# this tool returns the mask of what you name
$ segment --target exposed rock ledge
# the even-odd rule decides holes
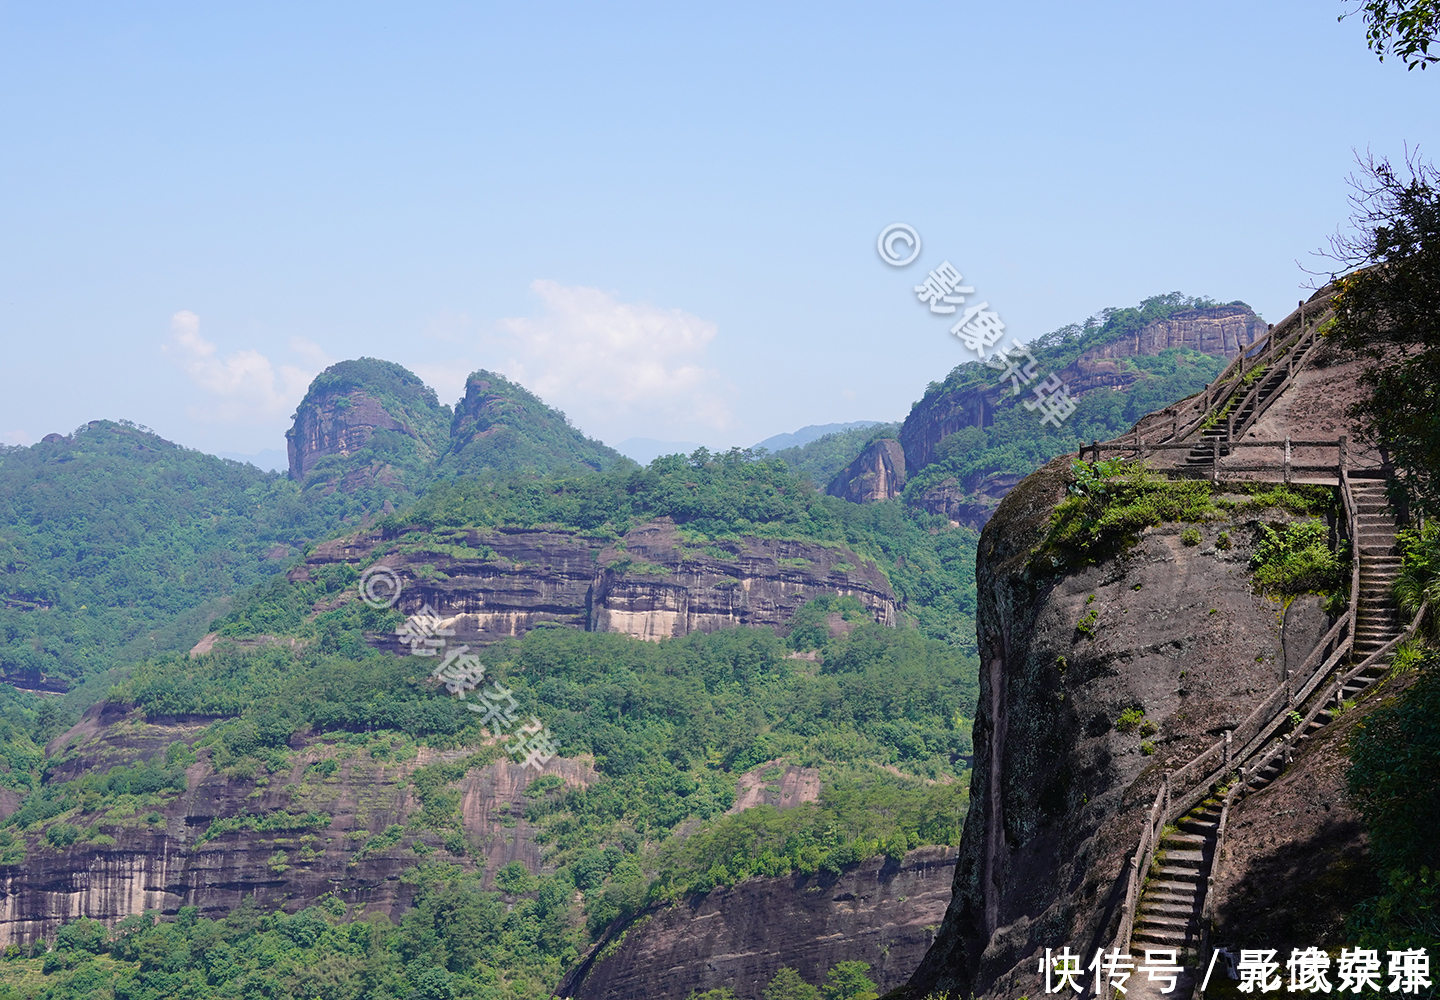
[[[582,1000],[643,1000],[686,997],[692,992],[729,986],[740,997],[759,997],[779,966],[795,967],[811,983],[819,983],[828,969],[839,961],[860,960],[871,964],[870,976],[883,991],[904,983],[929,947],[949,900],[955,853],[948,847],[926,847],[909,852],[900,863],[882,857],[870,859],[841,874],[754,879],[670,906],[632,924],[614,953],[579,967],[556,993]]]
[[[290,572],[292,580],[305,579],[320,565],[361,562],[378,549],[394,549],[379,561],[396,572],[404,582],[398,608],[412,615],[428,604],[456,633],[455,642],[482,643],[524,634],[543,622],[654,639],[743,625],[784,627],[797,608],[819,594],[854,595],[880,624],[896,624],[896,598],[881,569],[840,545],[751,537],[702,543],[685,542],[673,521],[663,517],[638,526],[618,540],[591,536],[579,531],[538,528],[471,529],[462,545],[451,544],[443,551],[386,542],[375,532],[320,544],[303,565]],[[373,641],[382,646],[395,643],[394,637],[376,636]]]

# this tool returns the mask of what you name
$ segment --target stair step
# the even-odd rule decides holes
[[[1193,937],[1181,929],[1171,928],[1144,928],[1136,927],[1132,939],[1167,948],[1182,948]]]
[[[1147,896],[1141,907],[1143,912],[1165,917],[1189,919],[1193,917],[1195,912],[1194,901],[1190,900],[1184,903],[1160,901]]]
[[[1183,931],[1169,928],[1160,929],[1144,928],[1137,926],[1132,935],[1133,940],[1149,942],[1165,946],[1182,946],[1192,937]]]
[[[1165,849],[1165,863],[1186,866],[1192,864],[1198,867],[1204,862],[1203,852],[1199,850],[1177,849]]]
[[[1136,928],[1143,927],[1149,929],[1162,930],[1169,929],[1183,932],[1187,931],[1191,923],[1188,915],[1183,917],[1155,915],[1144,912],[1142,907],[1142,912],[1136,922]]]
[[[1160,867],[1158,874],[1167,881],[1189,881],[1198,883],[1202,877],[1198,869],[1177,866],[1166,864]]]
[[[1162,838],[1162,848],[1173,844],[1182,849],[1199,849],[1208,843],[1209,838],[1201,834],[1185,833],[1175,833]]]
[[[1147,892],[1151,894],[1153,898],[1160,899],[1170,902],[1192,902],[1198,894],[1198,885],[1193,882],[1184,882],[1162,879],[1157,879],[1150,882]]]

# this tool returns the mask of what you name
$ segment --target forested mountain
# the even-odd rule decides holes
[[[1028,355],[1015,355],[1019,369],[1007,377],[1003,368],[976,359],[958,364],[942,382],[932,382],[896,433],[824,439],[810,447],[831,446],[823,465],[800,451],[794,455],[817,475],[832,471],[827,489],[836,496],[887,498],[903,494],[906,503],[979,528],[1009,487],[1057,455],[1076,450],[1079,443],[1114,438],[1141,416],[1202,390],[1223,368],[1229,359],[1264,333],[1265,325],[1243,302],[1225,305],[1172,293],[1146,299],[1137,307],[1106,310],[1081,324],[1071,324],[1028,343]],[[1065,386],[1076,404],[1063,420],[1045,420],[1032,407],[1035,387],[1050,378]],[[884,435],[896,439],[882,456],[872,443]],[[892,469],[903,448],[903,468]],[[877,475],[883,480],[879,494],[873,487]]]
[[[598,471],[629,462],[622,455],[598,441],[588,438],[571,425],[563,413],[550,407],[525,388],[497,374],[481,370],[468,377],[465,398],[457,405],[447,450],[439,468],[450,474],[475,474],[486,470],[551,472],[564,471]]]
[[[863,426],[827,434],[805,444],[783,448],[772,455],[805,476],[820,489],[824,489],[838,473],[874,440],[897,436],[901,424],[867,424]]]
[[[307,498],[285,477],[177,446],[128,422],[92,421],[69,436],[51,435],[35,446],[0,448],[0,675],[16,685],[63,690],[92,671],[193,644],[228,596],[282,569],[310,539],[334,531],[347,514],[344,503]]]
[[[583,435],[559,412],[519,385],[488,371],[477,371],[468,378],[465,397],[453,408],[438,403],[434,392],[414,374],[392,362],[363,358],[335,364],[317,376],[296,412],[292,429],[287,434],[291,478],[304,484],[307,493],[351,495],[353,504],[371,512],[391,508],[420,494],[439,478],[490,471],[512,472],[595,471],[628,461],[616,451]]]
[[[278,578],[251,591],[222,619],[213,652],[148,658],[49,762],[16,732],[12,784],[27,795],[0,835],[11,857],[39,867],[61,844],[73,857],[134,852],[142,881],[148,854],[199,866],[213,849],[271,856],[270,871],[231,870],[264,904],[252,923],[209,923],[192,910],[178,926],[126,925],[127,945],[117,950],[77,924],[47,958],[60,996],[80,996],[95,988],[144,991],[302,989],[311,964],[323,958],[353,978],[361,966],[382,979],[366,996],[403,997],[438,977],[458,996],[543,996],[585,952],[645,911],[754,876],[833,874],[877,853],[899,858],[924,845],[958,842],[977,665],[963,638],[972,632],[974,534],[896,505],[861,507],[822,495],[782,464],[734,452],[657,460],[648,469],[540,479],[493,475],[444,483],[373,528],[387,542],[368,554],[373,566],[397,553],[468,549],[458,530],[534,526],[614,537],[663,517],[698,551],[757,536],[840,548],[881,564],[908,612],[899,628],[880,625],[856,598],[824,593],[803,606],[783,628],[735,628],[654,642],[565,628],[543,628],[475,651],[487,679],[511,691],[519,717],[542,720],[564,759],[588,762],[595,772],[578,788],[548,773],[529,784],[517,808],[538,844],[539,864],[487,866],[500,838],[462,806],[456,782],[507,766],[476,715],[427,675],[433,663],[374,650],[372,640],[404,622],[404,615],[362,603],[353,584],[361,563]],[[284,898],[316,899],[330,867],[413,885],[397,932],[366,924],[361,950],[334,954],[335,934],[357,915],[343,905],[304,911],[315,934],[293,939],[291,918],[264,914]],[[386,821],[349,813],[339,804],[359,792],[356,754],[405,767],[419,807]],[[197,842],[154,845],[135,815],[152,815],[153,829],[184,829],[197,821],[182,787],[208,780],[244,809],[220,805]],[[814,785],[800,800],[731,812],[749,771],[761,782],[789,768]],[[223,972],[179,949],[195,926],[234,958]],[[147,941],[175,957],[156,965],[134,957]],[[338,904],[369,898],[363,882],[334,896]],[[632,564],[611,572],[654,578],[656,568]],[[215,906],[197,880],[192,906]],[[216,720],[186,728],[164,720]]]
[[[5,670],[27,686],[76,687],[66,702],[5,688],[0,857],[15,872],[10,941],[56,940],[60,950],[2,967],[20,977],[49,973],[50,996],[309,995],[322,968],[333,996],[543,997],[586,957],[611,953],[646,915],[751,877],[827,878],[866,859],[957,843],[967,794],[975,695],[976,533],[933,502],[934,487],[1033,464],[1125,419],[1130,410],[1183,395],[1221,363],[1186,346],[1128,356],[1124,344],[1198,303],[1165,297],[1047,337],[1032,348],[1043,366],[1090,364],[1112,381],[1084,385],[1076,418],[1056,435],[1012,403],[967,426],[949,426],[995,373],[965,364],[931,387],[906,424],[857,427],[770,456],[745,450],[661,457],[643,469],[582,434],[525,388],[481,370],[453,411],[408,370],[373,358],[340,363],[314,380],[289,432],[290,476],[273,475],[178,448],[137,427],[97,421],[71,436],[0,453]],[[395,635],[432,613],[513,701],[516,718],[544,725],[558,756],[538,775],[509,758],[468,702],[451,695]],[[899,436],[916,459],[903,496],[856,504],[822,491],[868,444]],[[47,895],[99,863],[116,872],[114,890],[91,898],[101,924],[58,925]],[[393,607],[362,599],[361,576],[382,571],[401,586]],[[174,920],[139,916],[128,888],[163,884],[181,887],[150,904]],[[43,750],[92,701],[84,721]]]

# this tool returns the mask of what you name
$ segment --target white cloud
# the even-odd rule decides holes
[[[645,432],[663,437],[672,434],[672,429],[689,426],[723,429],[731,421],[727,396],[732,392],[718,372],[703,365],[706,348],[716,335],[717,326],[685,311],[619,301],[615,295],[590,287],[567,287],[550,280],[535,280],[530,286],[545,306],[541,317],[501,319],[501,348],[511,355],[503,371],[552,404],[564,410],[587,432],[607,437]]]
[[[27,432],[23,430],[13,430],[0,432],[0,443],[8,445],[28,445],[33,443],[33,437]]]
[[[255,350],[241,350],[220,358],[216,345],[199,335],[199,315],[183,309],[171,317],[172,338],[162,349],[211,400],[205,405],[188,407],[187,412],[193,418],[210,421],[244,423],[262,422],[288,416],[302,397],[315,374],[330,362],[323,350],[305,338],[293,337],[289,345],[305,367],[286,364],[276,365],[266,356]]]

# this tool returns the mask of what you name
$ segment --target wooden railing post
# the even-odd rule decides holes
[[[1212,440],[1212,483],[1219,483],[1220,440],[1218,436]]]
[[[1287,435],[1285,439],[1284,448],[1284,464],[1283,481],[1288,484],[1291,479],[1291,465],[1292,461],[1291,442],[1291,438]]]
[[[1232,746],[1232,736],[1233,730],[1225,730],[1224,764],[1228,768],[1231,762]]]
[[[1348,435],[1341,434],[1338,440],[1338,477],[1343,481],[1346,477],[1348,457],[1347,453],[1348,447]]]

